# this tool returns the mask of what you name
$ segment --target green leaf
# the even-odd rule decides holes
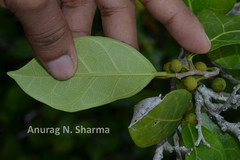
[[[166,95],[162,102],[155,107],[145,115],[136,123],[129,128],[129,131],[132,138],[136,145],[140,147],[146,147],[157,144],[164,139],[171,135],[176,129],[180,123],[181,120],[183,115],[187,110],[191,102],[192,98],[192,97],[191,93],[183,89],[179,89],[181,90],[177,90],[173,91]]]
[[[209,5],[209,1],[211,0],[183,0],[186,5],[187,5],[190,10],[191,10],[196,14],[203,10],[203,9],[207,9]]]
[[[208,9],[212,10],[212,11],[224,14],[226,14],[232,9],[234,5],[237,1],[238,0],[209,0],[209,4]],[[200,1],[202,0],[197,0]]]
[[[53,78],[40,64],[37,59],[34,59],[17,71],[9,72],[8,75],[14,79],[25,92],[34,98],[56,109],[71,112],[78,111],[106,104],[116,100],[129,97],[135,94],[141,90],[155,77],[157,73],[155,69],[149,61],[137,51],[131,47],[121,42],[109,38],[99,37],[82,37],[74,39],[78,57],[78,68],[75,76],[68,80],[64,81],[59,81]]]
[[[222,144],[225,151],[226,155],[228,158],[228,160],[234,160],[239,159],[240,155],[240,146],[238,140],[234,137],[228,133],[226,132],[222,132],[218,125],[217,125],[210,119],[206,113],[202,113],[202,118],[203,126],[205,127],[213,133],[219,140]]]
[[[212,51],[221,47],[224,46],[235,44],[240,44],[240,30],[239,25],[240,27],[240,21],[236,20],[236,17],[226,16],[222,14],[211,12],[213,11],[208,10],[204,10],[198,14],[198,17],[204,28],[211,42],[212,46],[211,51]]]
[[[209,58],[219,65],[226,67],[224,68],[235,69],[240,69],[240,46],[239,44],[237,45],[231,45],[222,47],[207,54]]]
[[[224,14],[228,13],[233,7],[237,0],[183,0],[185,3],[189,8],[191,10],[196,14],[205,9],[208,9],[213,11],[216,12]]]
[[[224,149],[221,143],[216,136],[207,129],[204,127],[202,127],[202,131],[203,135],[208,143],[210,143],[211,147],[209,148],[203,145],[202,143],[197,147],[193,144],[197,141],[198,135],[198,133],[196,129],[196,125],[187,124],[189,125],[184,125],[182,128],[182,136],[184,143],[185,144],[187,148],[193,148],[193,150],[190,155],[186,155],[186,160],[226,160],[226,156],[224,150]]]

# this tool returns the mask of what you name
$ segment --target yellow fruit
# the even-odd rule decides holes
[[[165,65],[164,63],[163,70],[168,73],[172,73],[170,69],[170,67],[171,63],[169,62],[168,61]]]
[[[171,61],[170,66],[171,67],[169,67],[172,72],[177,73],[181,71],[182,69],[182,64],[179,60],[175,59]]]
[[[197,86],[197,81],[194,77],[190,76],[185,78],[182,80],[182,81],[185,89],[189,91],[190,91],[194,90]]]
[[[194,65],[196,69],[202,71],[206,71],[207,69],[207,68],[206,64],[200,61],[198,63],[197,61]]]
[[[185,119],[187,123],[194,124],[196,124],[197,123],[196,116],[194,113],[188,113],[190,114],[186,115]]]
[[[226,87],[226,83],[224,79],[222,78],[216,78],[212,81],[211,85],[212,89],[216,92],[222,92]]]

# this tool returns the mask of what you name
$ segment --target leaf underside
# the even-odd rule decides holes
[[[192,97],[191,93],[183,89],[179,89],[181,90],[177,90],[173,91],[166,95],[166,96],[161,103],[154,108],[140,120],[130,128],[129,129],[130,134],[132,138],[136,145],[140,147],[146,147],[151,146],[157,144],[161,141],[169,136],[175,131],[179,124],[181,120],[183,115],[186,111],[188,109],[190,102],[191,104]]]
[[[14,79],[25,92],[34,98],[56,109],[71,112],[78,111],[106,104],[116,100],[129,97],[135,94],[144,88],[155,76],[156,70],[150,62],[136,50],[129,46],[121,42],[109,38],[101,37],[80,37],[74,39],[78,57],[78,67],[75,76],[68,80],[64,81],[59,81],[53,78],[40,64],[37,59],[34,59],[17,71],[9,72],[8,75]]]

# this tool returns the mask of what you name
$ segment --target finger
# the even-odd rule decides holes
[[[168,1],[162,0],[140,0],[146,8],[150,11],[152,15],[158,19],[159,21],[163,23],[169,32],[178,42],[181,46],[190,51],[196,53],[203,53],[207,52],[210,48],[211,44],[207,36],[206,35],[202,26],[196,17],[187,7],[181,0],[166,0]]]
[[[46,68],[55,78],[60,80],[64,80],[71,77],[75,72],[77,66],[77,62],[76,53],[72,37],[67,24],[61,11],[60,6],[56,0],[44,0],[38,1],[27,0],[23,1],[5,1],[8,8],[18,17],[22,24],[26,35],[33,49],[42,63]]]
[[[6,8],[4,1],[5,0],[0,0],[0,5],[1,7]]]
[[[133,0],[96,0],[97,5],[101,13],[103,29],[104,31],[104,35],[124,42],[138,49],[137,37],[136,24],[135,5],[135,1]]]
[[[73,36],[75,37],[91,35],[91,30],[94,17],[96,9],[96,5],[95,0],[62,0],[62,7],[63,13],[66,19]]]

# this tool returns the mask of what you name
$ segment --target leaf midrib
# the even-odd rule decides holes
[[[119,77],[124,76],[122,77],[127,76],[125,77],[134,76],[157,76],[157,72],[153,73],[126,73],[122,72],[124,73],[76,73],[74,77]],[[49,78],[49,75],[24,75],[12,73],[11,72],[7,74],[11,75],[9,76],[27,77],[37,77],[42,78],[44,77]]]
[[[195,144],[194,144],[196,140],[195,139],[192,132],[191,128],[188,124],[187,126],[191,135],[192,141],[193,141],[193,145],[195,153],[195,158],[198,159],[199,158],[200,159],[198,156],[198,154]]]
[[[153,117],[149,115],[146,115],[146,117],[147,117],[154,120],[155,121],[168,122],[177,122],[181,120],[182,118],[182,117],[174,119],[162,119]]]
[[[211,42],[222,36],[226,34],[233,33],[240,32],[240,30],[232,30],[234,31],[230,31],[224,32],[218,35],[211,39]]]

